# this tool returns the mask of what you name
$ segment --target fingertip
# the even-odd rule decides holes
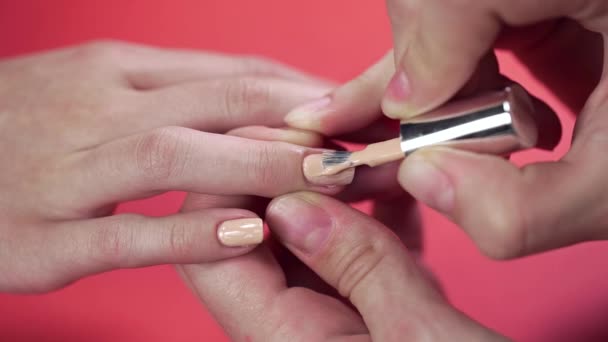
[[[271,229],[285,245],[305,255],[316,254],[320,249],[331,233],[333,225],[332,219],[328,213],[323,207],[323,197],[318,194],[307,192],[300,192],[279,197],[273,200],[269,206],[267,212],[267,217]]]
[[[447,215],[451,215],[454,207],[455,197],[455,192],[454,187],[450,178],[446,173],[441,163],[441,156],[437,155],[433,155],[433,152],[426,150],[421,150],[411,155],[403,162],[398,174],[398,179],[403,188],[419,200],[431,207]]]
[[[304,104],[293,109],[285,116],[284,120],[287,125],[293,128],[316,131],[317,132],[321,132],[322,128],[322,122],[325,116],[332,112],[329,107],[332,102],[331,96],[326,96]]]
[[[259,218],[240,218],[238,219],[232,219],[221,222],[217,230],[217,238],[222,245],[226,247],[251,247],[260,244],[264,238],[264,227],[263,220]]]

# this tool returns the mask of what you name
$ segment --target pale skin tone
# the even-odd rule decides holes
[[[85,276],[114,269],[162,264],[210,262],[250,252],[254,247],[234,247],[241,243],[259,243],[261,231],[236,224],[259,217],[270,198],[298,190],[306,190],[329,194],[340,193],[341,186],[353,181],[353,172],[317,182],[305,179],[301,165],[306,156],[318,153],[323,141],[318,134],[285,127],[284,116],[291,109],[328,92],[332,85],[276,62],[253,57],[155,48],[127,43],[98,42],[0,61],[0,153],[3,157],[0,179],[3,194],[0,198],[0,291],[28,293],[54,290]],[[395,166],[357,175],[353,185],[339,195],[343,200],[352,201],[375,197],[378,217],[387,218],[387,213],[404,204],[414,205],[409,196],[396,188]],[[149,197],[169,190],[179,190],[197,193],[198,204],[206,203],[205,209],[159,218],[128,214],[111,215],[115,204],[122,201]],[[417,224],[410,224],[411,240],[418,244]],[[377,137],[357,134],[358,140],[369,141]],[[386,181],[367,186],[379,174]],[[235,240],[235,231],[225,231],[231,227],[244,234]]]
[[[280,127],[283,113],[277,113],[277,123],[266,122],[273,114],[242,122],[236,114],[201,122],[195,106],[179,107],[202,99],[193,69],[167,73],[167,60],[148,65],[149,69],[133,78],[120,77],[130,65],[94,72],[81,83],[61,87],[74,72],[93,72],[112,53],[59,75],[58,61],[45,73],[43,60],[9,60],[25,68],[11,68],[0,92],[19,109],[39,116],[1,116],[2,151],[10,168],[2,170],[2,185],[12,196],[3,197],[3,241],[0,285],[4,291],[46,291],[86,275],[110,269],[170,262],[181,263],[205,262],[228,257],[232,259],[181,268],[181,273],[234,340],[274,341],[298,340],[399,341],[486,340],[503,339],[452,309],[405,249],[403,227],[416,221],[406,216],[394,221],[394,211],[382,216],[384,225],[324,195],[301,193],[278,198],[267,209],[267,219],[273,233],[291,252],[272,253],[267,245],[254,249],[225,249],[216,244],[214,227],[222,220],[256,215],[238,208],[251,208],[249,195],[272,197],[296,190],[336,191],[307,183],[300,171],[283,183],[285,164],[263,184],[249,188],[232,178],[219,185],[218,178],[231,174],[229,168],[202,175],[200,159],[171,160],[182,155],[183,136],[228,132],[240,126],[262,125]],[[514,257],[588,240],[605,238],[608,213],[605,184],[605,85],[603,80],[578,117],[576,138],[569,153],[560,162],[540,164],[518,169],[502,159],[442,149],[413,155],[401,167],[398,178],[403,187],[461,225],[487,255],[500,258]],[[375,124],[381,105],[390,117],[407,118],[437,106],[455,94],[463,94],[502,83],[491,58],[485,58],[504,24],[522,26],[557,17],[572,17],[591,31],[606,32],[605,2],[588,0],[504,1],[466,2],[387,0],[395,34],[395,51],[362,77],[332,92],[331,110],[304,118],[286,118],[292,126],[319,131],[333,137]],[[547,23],[536,36],[523,32],[526,39],[518,39],[515,31],[500,40],[548,80],[568,76],[568,68],[583,65],[572,74],[600,77],[596,38],[565,21]],[[155,220],[136,216],[107,216],[108,203],[145,196],[169,189],[181,189],[209,195],[191,195],[182,214]],[[195,146],[202,155],[220,154],[217,146],[229,146],[221,155],[271,142],[238,142],[244,138],[224,135],[203,138],[214,147]],[[273,142],[272,156],[285,150],[299,168],[307,152],[298,146]],[[132,124],[109,125],[123,109],[101,105],[135,104]],[[559,135],[554,122],[545,122],[541,146],[551,148]],[[104,94],[106,81],[121,95],[112,94],[111,101],[86,101],[88,94]],[[326,89],[308,92],[298,88],[296,99],[285,108],[323,95]],[[556,89],[573,108],[581,105],[569,87]],[[26,92],[15,90],[22,81],[28,91],[32,85],[46,85],[25,101]],[[43,113],[58,105],[64,120],[47,120]],[[45,94],[63,88],[70,107],[56,95],[40,103]],[[100,121],[82,120],[87,112],[104,113]],[[239,131],[244,136],[262,138],[258,128]],[[478,203],[486,205],[492,217],[479,215]],[[419,172],[426,162],[439,173]],[[167,105],[172,116],[154,115]],[[151,151],[136,148],[151,139]],[[441,76],[444,82],[432,82],[431,72]],[[87,191],[64,191],[75,184]],[[558,55],[562,59],[555,70],[550,67]],[[141,65],[142,55],[138,54],[131,66]],[[176,174],[168,170],[190,162]],[[174,97],[188,98],[193,100],[170,103]],[[377,179],[364,171],[357,178]],[[48,54],[44,58],[65,58],[60,54]],[[305,81],[307,87],[319,87],[315,81]],[[135,238],[146,226],[145,239]],[[411,202],[403,197],[402,207],[411,207]],[[358,311],[343,303],[346,297]],[[270,108],[279,108],[285,96]],[[382,193],[385,187],[365,191]],[[181,238],[190,232],[199,238]],[[215,75],[221,68],[206,70]],[[315,280],[314,273],[329,285]],[[235,75],[230,70],[222,80]],[[183,66],[181,57],[174,67]],[[124,54],[116,60],[128,61]],[[324,232],[311,230],[325,226]],[[194,243],[182,245],[166,241]]]
[[[499,74],[492,48],[497,47],[510,50],[541,80],[578,115],[571,150],[559,161],[532,164],[520,169],[502,158],[479,155],[442,148],[415,153],[401,164],[398,179],[404,189],[460,225],[487,255],[496,258],[511,258],[591,240],[608,238],[608,194],[605,177],[608,161],[604,154],[608,147],[607,82],[601,71],[607,64],[601,53],[605,46],[602,40],[608,32],[608,4],[603,0],[440,1],[386,0],[394,34],[395,49],[362,76],[334,91],[328,105],[313,112],[294,111],[286,119],[294,127],[311,129],[329,135],[363,125],[380,115],[376,108],[381,106],[385,114],[394,119],[407,119],[437,107],[454,96],[463,96],[479,90],[497,88],[507,81]],[[560,137],[560,127],[544,105],[537,101],[536,105],[541,114],[536,118],[540,131],[540,148],[552,149]]]
[[[558,162],[534,164],[519,169],[501,158],[443,149],[420,152],[407,159],[400,168],[398,179],[405,189],[460,224],[486,254],[496,258],[511,258],[591,240],[605,239],[608,234],[608,201],[605,177],[606,163],[606,82],[603,78],[595,91],[591,92],[601,74],[603,44],[597,32],[603,36],[608,32],[608,4],[604,1],[593,0],[497,1],[425,1],[387,0],[395,37],[395,54],[391,53],[364,75],[332,92],[330,98],[312,103],[326,103],[324,107],[307,105],[285,119],[292,126],[321,132],[327,135],[343,134],[370,124],[380,115],[380,105],[390,117],[401,119],[414,116],[438,106],[446,99],[505,84],[490,53],[495,43],[511,50],[572,109],[578,113],[575,138],[569,153]],[[276,256],[263,247],[248,255],[217,263],[188,267],[183,270],[185,277],[235,341],[335,341],[465,341],[502,339],[449,308],[414,264],[403,247],[382,225],[328,198],[319,195],[297,194],[289,196],[304,198],[299,204],[278,199],[267,209],[271,230],[301,262],[310,268],[303,271],[310,276],[311,270],[340,292],[341,296],[316,283],[303,285],[291,278],[302,279],[289,267],[280,267],[283,255]],[[555,119],[541,114],[537,119],[541,129],[539,147],[550,149],[558,142],[560,130]],[[312,208],[322,208],[329,217],[331,232],[325,241],[312,229],[323,225],[322,215]],[[348,298],[357,312],[321,292]],[[588,29],[584,30],[567,20],[545,21],[568,16]],[[287,214],[293,208],[298,208],[298,223]],[[436,82],[428,73],[440,75],[442,82]],[[506,25],[520,26],[517,30],[504,30]],[[537,103],[540,112],[548,112],[547,107]],[[431,169],[419,167],[425,163],[432,163]]]
[[[395,233],[385,225],[337,200],[315,193],[297,193],[273,199],[267,210],[266,219],[276,239],[286,246],[288,251],[273,248],[273,244],[267,244],[244,256],[214,263],[179,267],[181,274],[234,341],[501,341],[506,340],[469,319],[450,306],[432,280]],[[186,211],[196,209],[195,198],[186,204]]]
[[[3,157],[0,175],[0,291],[21,292],[43,292],[61,287],[84,276],[112,269],[171,263],[193,263],[217,260],[249,252],[253,247],[230,248],[219,244],[217,230],[221,223],[235,219],[256,218],[257,214],[234,205],[159,218],[152,218],[135,215],[111,215],[114,204],[121,201],[148,197],[169,190],[182,190],[211,195],[250,195],[272,197],[296,190],[306,189],[333,194],[339,189],[310,183],[302,176],[301,161],[316,150],[305,146],[319,145],[321,138],[317,134],[282,128],[284,114],[291,108],[326,92],[329,85],[277,63],[256,58],[184,51],[165,50],[117,42],[98,42],[0,62],[0,153]]]

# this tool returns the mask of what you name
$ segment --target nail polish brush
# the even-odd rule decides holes
[[[394,139],[369,145],[361,151],[332,151],[317,155],[310,156],[304,165],[304,172],[307,178],[334,175],[351,168],[363,165],[373,167],[401,159],[421,148],[433,146],[444,146],[487,154],[504,155],[515,151],[535,147],[537,140],[538,130],[532,117],[534,109],[530,96],[520,85],[514,84],[500,90],[485,92],[469,98],[452,101],[437,109],[412,119],[400,123],[400,136]]]

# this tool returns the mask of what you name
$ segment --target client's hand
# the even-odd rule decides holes
[[[158,49],[122,43],[104,42],[0,61],[0,154],[3,158],[0,168],[0,291],[46,291],[60,287],[83,276],[112,269],[167,263],[195,263],[216,260],[249,252],[253,247],[229,248],[218,242],[217,229],[225,222],[243,218],[257,218],[253,212],[237,209],[207,209],[160,218],[126,215],[110,216],[116,202],[152,196],[168,190],[179,190],[218,195],[255,195],[272,197],[296,190],[311,190],[334,194],[338,189],[312,184],[304,179],[301,169],[302,160],[312,149],[284,143],[259,140],[281,140],[308,146],[319,144],[319,135],[293,130],[267,127],[282,127],[284,114],[293,107],[325,93],[327,85],[273,62],[214,54]],[[252,244],[261,241],[262,231],[259,219],[245,238],[228,241],[227,245]],[[237,221],[223,227],[228,238],[241,229]],[[335,179],[333,184],[348,183],[350,179]]]
[[[334,199],[311,193],[298,193],[276,198],[268,208],[266,217],[271,230],[289,251],[264,245],[248,254],[227,260],[201,265],[179,266],[182,275],[231,337],[236,341],[484,341],[504,340],[500,336],[477,324],[449,305],[428,275],[408,252],[396,234],[374,219]]]

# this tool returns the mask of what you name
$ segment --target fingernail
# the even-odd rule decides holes
[[[260,244],[263,240],[263,221],[259,218],[247,218],[245,219],[236,219],[223,222],[219,227],[217,233],[218,238],[221,244],[228,247],[242,247]]]
[[[340,186],[352,183],[355,173],[355,168],[349,168],[335,174],[325,174],[322,159],[323,159],[322,154],[314,154],[308,156],[304,159],[302,169],[304,175],[308,182],[314,185],[325,186]]]
[[[319,195],[311,194],[300,194],[296,195],[290,195],[280,198],[274,202],[269,210],[269,216],[270,228],[279,238],[285,244],[306,254],[313,254],[321,248],[330,235],[333,225],[332,219],[316,199]]]
[[[429,160],[424,151],[419,151],[408,157],[399,171],[399,180],[402,186],[416,198],[426,204],[430,207],[448,215],[452,212],[454,204],[454,189],[448,176],[439,168]]]
[[[411,84],[404,71],[398,71],[389,82],[386,93],[382,102],[382,111],[388,116],[395,119],[404,119],[413,116],[415,113],[409,102],[412,93]]]
[[[315,130],[319,129],[320,125],[320,119],[328,113],[328,107],[332,101],[329,95],[311,102],[303,105],[292,110],[285,116],[284,120],[289,126],[302,129]]]
[[[391,101],[402,103],[408,100],[408,98],[411,92],[410,85],[409,81],[404,71],[398,71],[392,78],[389,83],[387,90],[387,95]]]

